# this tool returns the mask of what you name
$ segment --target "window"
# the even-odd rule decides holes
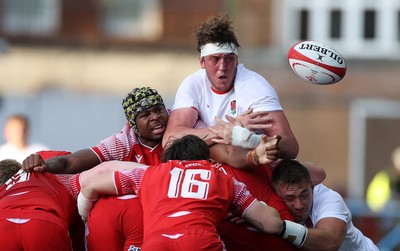
[[[59,27],[60,5],[60,0],[3,0],[2,5],[3,10],[0,22],[2,30],[7,33],[15,35],[24,35],[28,34],[39,35],[50,35],[56,32]]]
[[[160,35],[161,20],[159,6],[159,0],[121,0],[105,1],[103,0],[101,6],[101,26],[104,34],[111,37],[130,38],[153,38]]]
[[[342,17],[342,13],[341,10],[332,10],[330,13],[330,37],[333,39],[337,39],[341,38],[342,34],[341,33]]]
[[[283,4],[283,15],[277,15],[278,23],[284,25],[284,29],[281,29],[282,35],[282,41],[287,49],[294,43],[300,40],[313,40],[324,41],[337,49],[348,58],[367,59],[400,59],[400,0],[386,0],[382,1],[374,0],[348,1],[344,0],[282,0]]]
[[[349,133],[350,141],[350,145],[349,182],[348,193],[351,198],[364,199],[366,188],[376,171],[377,167],[384,168],[381,163],[386,163],[390,156],[394,148],[398,146],[400,141],[400,134],[397,133],[400,126],[400,102],[391,100],[369,99],[357,99],[351,102],[350,115],[350,129]],[[376,133],[377,130],[381,130],[378,136]]]
[[[400,11],[397,11],[397,21],[396,19],[397,23],[396,29],[397,33],[397,41],[400,42]]]
[[[376,14],[375,10],[367,10],[365,11],[364,12],[364,26],[363,37],[366,39],[374,39],[376,35],[375,32],[375,24]]]
[[[304,9],[300,11],[300,25],[299,30],[300,32],[299,37],[300,35],[300,40],[306,40],[308,39],[308,35],[309,19],[309,14],[308,10],[304,10]]]

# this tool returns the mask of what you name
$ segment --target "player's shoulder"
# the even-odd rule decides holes
[[[205,69],[200,69],[190,74],[183,79],[182,84],[182,85],[187,84],[192,84],[198,82],[206,76],[206,72]]]
[[[258,90],[269,89],[265,87],[269,87],[271,86],[267,79],[258,73],[252,70],[245,68],[245,66],[240,64],[241,65],[238,65],[237,73],[235,83],[235,88],[240,90],[241,89],[248,91],[251,90],[260,91]]]
[[[334,189],[329,188],[322,184],[319,184],[314,187],[314,201],[326,201],[322,203],[324,203],[327,201],[333,201],[340,202],[344,202],[343,198],[338,192],[333,190]]]

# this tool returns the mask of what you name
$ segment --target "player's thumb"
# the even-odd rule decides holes
[[[280,140],[281,140],[281,136],[279,135],[274,135],[272,138],[272,142],[271,143],[275,144],[279,144]]]
[[[39,172],[43,172],[46,171],[46,166],[44,165],[38,165],[40,166],[35,166],[33,169],[33,171]]]

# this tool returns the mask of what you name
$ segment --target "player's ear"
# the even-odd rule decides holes
[[[201,68],[204,69],[205,67],[205,61],[204,57],[200,57],[199,60]]]

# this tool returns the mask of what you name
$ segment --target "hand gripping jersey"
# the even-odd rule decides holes
[[[142,247],[151,250],[168,250],[168,246],[172,250],[222,250],[222,244],[215,229],[225,217],[231,208],[235,208],[240,216],[256,200],[247,190],[244,184],[237,181],[225,173],[224,170],[206,161],[178,161],[174,160],[155,166],[151,166],[147,169],[141,168],[127,171],[115,172],[115,181],[119,194],[136,192],[141,200],[144,214],[144,243]]]
[[[102,251],[128,249],[133,250],[141,246],[143,239],[143,231],[142,208],[140,202],[137,197],[127,197],[109,196],[99,200],[95,205],[89,216],[87,225],[88,229],[87,241],[88,249],[93,250]],[[114,160],[130,161],[150,165],[159,165],[161,153],[163,149],[161,143],[154,147],[149,147],[140,143],[135,133],[131,128],[127,122],[119,133],[111,136],[103,140],[96,146],[91,148],[99,158],[101,162],[105,161]],[[198,121],[196,125],[204,127],[203,121]],[[136,217],[129,216],[134,214]]]
[[[71,241],[69,237],[69,230],[76,222],[79,218],[76,207],[76,200],[79,190],[78,175],[55,175],[50,173],[32,172],[28,173],[21,170],[7,181],[4,185],[0,187],[0,232],[5,234],[0,234],[0,241],[3,250],[18,250],[22,249],[43,250],[72,250]],[[56,151],[38,152],[45,158],[59,155],[64,155]]]

